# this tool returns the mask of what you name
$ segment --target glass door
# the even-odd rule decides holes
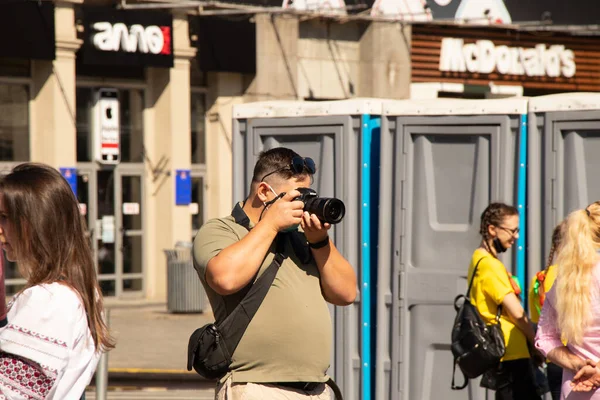
[[[118,289],[120,297],[139,297],[144,291],[144,257],[143,246],[144,242],[143,215],[143,166],[138,168],[132,167],[126,169],[118,170],[115,175],[116,211],[116,222],[117,232],[116,243],[119,249],[116,255],[118,270]]]
[[[82,207],[87,208],[92,245],[96,259],[99,281],[104,295],[118,298],[131,297],[142,297],[145,291],[143,252],[144,241],[143,218],[144,137],[143,120],[145,97],[145,85],[140,83],[129,83],[125,85],[121,83],[104,81],[102,85],[92,80],[86,82],[78,79],[76,92],[77,108],[77,151],[78,169],[88,176],[82,186],[82,192],[86,189],[87,199],[81,193],[80,200]],[[119,139],[120,163],[116,165],[103,165],[94,161],[94,139],[92,135],[92,123],[91,112],[94,102],[94,93],[102,87],[114,88],[118,91],[120,126]]]
[[[115,176],[115,169],[109,168],[96,170],[96,178],[97,186],[93,194],[96,198],[97,204],[95,223],[97,231],[94,241],[95,245],[98,275],[102,291],[105,296],[119,296],[118,285],[118,271],[117,264],[118,260],[117,251],[116,219]]]
[[[99,282],[102,291],[105,296],[121,298],[142,297],[145,289],[144,278],[143,246],[144,242],[143,219],[143,166],[130,166],[104,167],[88,163],[78,167],[78,197],[81,212],[85,217],[88,227],[88,233],[95,256]]]
[[[95,167],[91,166],[81,166],[77,168],[77,200],[78,198],[80,212],[85,221],[87,230],[87,235],[90,240],[90,244],[95,255],[98,251],[97,238],[100,232],[96,223],[97,207],[97,198],[95,194],[97,190],[97,177]]]

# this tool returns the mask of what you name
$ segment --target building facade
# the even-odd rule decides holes
[[[325,19],[305,19],[291,15],[249,14],[244,18],[202,17],[182,8],[118,9],[112,2],[69,0],[50,2],[25,2],[0,5],[3,37],[15,39],[0,43],[0,170],[5,171],[23,161],[43,162],[61,170],[78,197],[95,254],[101,287],[105,295],[118,300],[165,301],[166,295],[167,260],[163,249],[173,248],[178,242],[190,242],[205,219],[228,214],[236,200],[232,198],[232,151],[231,146],[232,106],[244,102],[279,99],[326,100],[359,97],[406,98],[409,94],[410,64],[409,56],[410,30],[397,24],[356,22],[341,23]],[[24,284],[16,265],[8,263],[6,273],[7,294],[16,293]]]
[[[21,161],[41,161],[61,170],[77,195],[88,226],[104,295],[120,300],[165,301],[167,262],[164,251],[180,242],[190,242],[205,219],[227,215],[236,201],[232,194],[232,107],[239,103],[281,100],[319,101],[363,97],[398,99],[450,97],[477,98],[525,96],[572,91],[598,91],[600,83],[595,36],[520,27],[513,21],[531,17],[518,15],[518,6],[506,1],[510,26],[443,25],[436,18],[466,18],[482,10],[466,7],[473,2],[452,1],[444,6],[431,2],[418,20],[386,18],[384,11],[394,12],[393,2],[374,2],[370,18],[268,12],[198,14],[197,9],[158,4],[96,0],[57,0],[53,2],[12,2],[0,5],[0,31],[6,39],[0,43],[0,171],[6,171]],[[24,284],[15,265],[9,264],[6,275],[8,294],[16,292]],[[503,9],[493,10],[484,15],[493,17],[507,19]],[[562,23],[577,23],[580,14]],[[540,2],[539,13],[550,2]]]

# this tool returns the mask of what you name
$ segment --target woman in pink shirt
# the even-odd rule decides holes
[[[594,384],[596,370],[593,366],[600,360],[600,255],[600,202],[594,202],[585,209],[572,212],[566,219],[566,231],[556,260],[558,276],[555,284],[548,294],[539,321],[535,345],[550,360],[563,368],[561,398],[571,400],[595,399],[600,400],[600,393]],[[567,346],[563,345],[561,339],[566,340]]]

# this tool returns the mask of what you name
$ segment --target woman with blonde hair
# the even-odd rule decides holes
[[[59,172],[47,165],[28,163],[15,167],[7,176],[0,178],[0,241],[7,260],[16,262],[27,283],[9,305],[7,325],[0,329],[0,398],[12,400],[19,399],[79,399],[92,377],[102,352],[111,349],[114,345],[103,319],[103,302],[95,271],[95,265],[78,203],[69,185]]]
[[[546,300],[546,295],[551,289],[556,280],[557,274],[557,268],[554,262],[566,228],[566,220],[564,220],[553,229],[551,246],[545,269],[537,273],[531,281],[529,295],[529,301],[530,319],[533,324],[538,324],[542,308]],[[553,400],[559,400],[561,391],[562,379],[562,368],[551,362],[548,361],[546,371],[548,386]]]
[[[594,202],[585,209],[571,212],[566,219],[566,225],[560,248],[556,260],[557,278],[544,303],[538,326],[536,338],[536,347],[554,363],[563,368],[563,375],[561,391],[562,398],[575,399],[600,399],[600,394],[594,390],[588,393],[572,393],[573,391],[592,390],[590,382],[594,371],[586,375],[578,372],[588,364],[595,364],[600,358],[600,255],[600,202]]]

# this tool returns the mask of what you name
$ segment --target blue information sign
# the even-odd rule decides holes
[[[63,176],[67,181],[71,187],[72,190],[75,195],[76,198],[77,196],[77,172],[76,168],[68,167],[64,167],[66,168],[61,167],[59,170]]]
[[[192,187],[191,180],[191,170],[176,170],[175,179],[175,189],[176,205],[189,205],[191,202],[191,191]]]

